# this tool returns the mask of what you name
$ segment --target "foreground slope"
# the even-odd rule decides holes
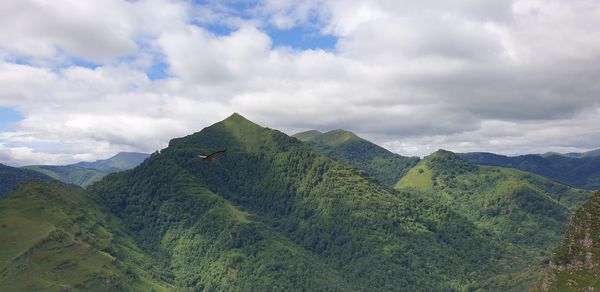
[[[487,280],[505,269],[504,247],[464,217],[451,209],[423,196],[397,192],[378,184],[363,172],[332,159],[311,149],[299,141],[280,132],[263,128],[235,114],[229,118],[190,136],[172,140],[168,147],[131,171],[111,175],[91,187],[92,191],[121,217],[145,250],[154,251],[170,264],[178,284],[187,287],[225,289],[239,289],[243,287],[272,290],[276,287],[292,290],[458,290],[483,287]],[[225,148],[229,150],[214,161],[202,161],[196,156]]]
[[[353,133],[348,131],[338,129],[324,133],[313,130],[296,134],[292,136],[306,143],[314,149],[331,157],[336,160],[349,164],[366,171],[384,185],[391,187],[412,167],[419,161],[419,157],[405,157],[391,152],[386,149],[357,136]]]
[[[593,190],[600,189],[600,156],[597,155],[598,151],[592,151],[585,153],[560,155],[562,154],[538,155],[524,155],[511,157],[489,153],[466,153],[461,155],[464,159],[477,164],[495,166],[509,167],[538,174],[576,187]]]
[[[0,199],[0,291],[70,291],[74,290],[103,291],[170,291],[174,288],[161,279],[169,276],[162,273],[153,260],[141,251],[119,226],[120,222],[105,212],[82,191],[57,183],[44,183],[36,181],[30,181],[17,187],[4,198]]]
[[[42,181],[50,181],[53,179],[48,176],[35,171],[7,166],[0,163],[0,197],[2,197],[16,186],[26,181],[34,179]]]
[[[542,273],[539,280],[533,288],[534,291],[596,291],[600,289],[600,192],[597,192],[580,208],[576,211],[571,220],[571,222],[559,246],[554,251],[550,260],[549,266]]]
[[[539,176],[507,168],[478,166],[463,160],[457,154],[441,150],[427,157],[407,173],[397,184],[398,189],[418,190],[464,215],[479,227],[490,232],[500,242],[510,247],[507,253],[515,255],[513,266],[507,270],[508,274],[519,278],[512,281],[520,281],[523,289],[534,280],[538,268],[527,268],[532,264],[539,267],[551,250],[559,241],[567,225],[571,210],[583,203],[589,194],[585,191],[574,189],[565,185],[551,181]],[[504,281],[498,277],[494,282]]]

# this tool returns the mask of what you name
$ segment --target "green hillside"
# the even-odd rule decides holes
[[[169,147],[154,155],[134,170],[110,175],[89,189],[118,214],[143,248],[170,264],[177,284],[186,287],[238,290],[251,284],[259,290],[359,290],[378,291],[403,290],[448,290],[491,289],[501,287],[515,288],[515,279],[521,271],[511,265],[521,250],[508,248],[487,230],[482,229],[451,208],[417,192],[397,192],[376,183],[364,172],[336,161],[311,149],[299,141],[280,132],[263,128],[236,114],[229,118],[192,135],[170,141]],[[224,148],[229,150],[218,159],[210,162],[197,159],[197,155]]]
[[[396,188],[404,190],[417,190],[446,205],[466,217],[480,228],[489,232],[499,241],[510,247],[508,251],[521,254],[514,259],[513,272],[526,271],[520,277],[524,288],[533,281],[537,273],[536,269],[528,269],[530,265],[540,266],[548,255],[552,247],[558,243],[567,225],[571,210],[582,204],[589,194],[585,191],[574,189],[565,185],[551,181],[542,177],[512,169],[495,167],[478,166],[464,160],[454,153],[441,150],[425,158],[397,183]],[[503,281],[499,278],[493,282]]]
[[[597,192],[580,208],[576,211],[571,220],[571,222],[559,246],[554,250],[548,267],[542,272],[540,277],[532,290],[535,291],[597,291],[600,287],[600,192]]]
[[[364,170],[384,185],[391,187],[412,167],[419,161],[419,157],[405,157],[391,152],[382,147],[363,139],[348,131],[338,129],[325,133],[321,133],[317,131],[311,131],[299,133],[293,136],[306,143],[314,149],[329,156],[334,159],[351,165]]]
[[[0,163],[0,197],[2,197],[16,186],[26,181],[34,179],[42,181],[50,181],[53,179],[48,176],[35,171],[7,166]]]
[[[172,291],[172,287],[164,281],[171,276],[162,272],[155,262],[138,248],[132,240],[121,229],[119,220],[109,215],[93,202],[85,192],[56,183],[44,183],[36,181],[30,181],[16,188],[0,201],[0,291],[144,291]]]
[[[68,165],[64,166],[42,165],[38,165],[36,166],[26,166],[22,168],[38,172],[68,184],[76,185],[84,188],[100,180],[109,173],[93,169],[90,169]]]

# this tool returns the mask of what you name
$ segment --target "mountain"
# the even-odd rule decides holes
[[[316,150],[329,156],[334,159],[351,165],[364,170],[384,185],[391,187],[412,167],[419,161],[419,157],[405,157],[391,152],[386,149],[357,136],[354,133],[339,129],[323,133],[313,130],[292,135]]]
[[[43,174],[68,184],[79,186],[84,188],[101,179],[109,173],[98,170],[79,167],[68,165],[63,166],[45,165],[35,165],[33,166],[24,166],[22,168]]]
[[[112,174],[90,187],[90,191],[119,216],[145,251],[156,251],[155,256],[170,264],[177,284],[186,288],[225,290],[246,290],[250,284],[257,290],[330,290],[380,290],[413,289],[436,290],[461,289],[479,285],[480,281],[498,273],[497,263],[503,248],[458,214],[425,198],[407,193],[400,193],[379,185],[361,171],[316,152],[299,141],[280,132],[263,128],[236,114],[227,119],[186,137],[171,140],[169,147],[154,155],[131,171]],[[227,147],[227,152],[216,160],[209,162],[197,159],[198,153],[206,153]]]
[[[587,158],[596,157],[600,156],[600,149],[596,149],[598,150],[594,150],[580,153],[576,152],[567,153],[563,154],[554,152],[548,152],[540,155],[540,156],[545,157],[547,157],[555,155],[568,157],[577,158]]]
[[[463,215],[481,229],[492,234],[494,238],[508,247],[508,255],[513,254],[511,274],[515,283],[522,289],[526,289],[536,277],[538,268],[530,268],[541,266],[553,247],[558,243],[567,225],[570,215],[570,211],[581,205],[588,196],[588,192],[570,187],[533,174],[507,168],[484,166],[479,166],[464,160],[458,155],[448,151],[440,150],[423,159],[398,182],[396,188],[409,191],[414,190],[419,191]],[[493,282],[505,281],[497,277]],[[498,286],[497,289],[504,290],[508,288]]]
[[[109,173],[130,169],[138,165],[146,159],[150,154],[131,152],[121,152],[110,158],[103,160],[98,160],[94,162],[81,162],[70,165],[72,166],[84,168],[93,169]]]
[[[41,173],[68,184],[76,185],[84,188],[100,180],[109,173],[130,169],[138,165],[147,158],[150,154],[127,152],[121,152],[110,158],[105,160],[98,160],[94,162],[81,162],[74,164],[61,166],[53,165],[35,165],[22,167],[25,169],[32,170]]]
[[[310,131],[301,132],[293,135],[292,137],[294,137],[304,142],[307,141],[309,141],[318,136],[324,133],[321,132],[316,130],[308,130]]]
[[[600,189],[600,158],[595,150],[585,154],[581,154],[581,157],[570,157],[567,155],[553,155],[545,156],[531,154],[511,157],[489,153],[470,153],[460,154],[462,158],[474,163],[482,165],[509,167],[538,174],[576,187],[593,190]]]
[[[0,291],[71,291],[76,290],[99,291],[172,291],[173,287],[165,281],[171,276],[161,271],[157,262],[140,250],[129,236],[122,229],[120,221],[99,206],[83,191],[58,183],[45,183],[38,181],[30,181],[16,187],[5,197],[0,200]]]
[[[16,186],[26,181],[34,179],[42,181],[49,181],[53,179],[48,176],[31,170],[30,170],[11,167],[6,165],[0,164],[0,198]]]
[[[571,222],[559,246],[554,250],[548,266],[541,274],[539,279],[532,290],[535,291],[594,291],[600,288],[600,192],[596,192],[585,204],[578,209],[572,217]]]

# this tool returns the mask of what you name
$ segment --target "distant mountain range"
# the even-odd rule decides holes
[[[0,164],[0,198],[16,186],[26,181],[31,180],[37,180],[45,182],[51,181],[53,179],[48,176],[32,170],[16,168]]]
[[[566,265],[588,255],[572,248],[585,241],[585,229],[569,226],[570,215],[587,201],[590,193],[538,175],[510,168],[475,164],[452,152],[440,150],[422,159],[400,156],[344,130],[303,132],[290,137],[281,132],[262,127],[235,113],[226,119],[191,135],[171,140],[168,147],[144,159],[131,160],[120,158],[114,163],[77,164],[70,167],[101,172],[114,171],[126,161],[141,163],[128,171],[117,172],[104,177],[84,190],[71,187],[35,172],[7,167],[4,171],[22,176],[0,176],[0,185],[12,186],[0,203],[0,290],[207,291],[520,291],[538,287],[537,276],[550,257],[553,264]],[[577,211],[571,226],[597,222],[595,196],[582,207],[591,215]],[[557,288],[568,282],[568,274],[554,274],[545,271]],[[213,161],[201,160],[196,156],[222,149],[228,150]],[[563,249],[560,239],[573,237],[572,244]],[[589,230],[593,244],[597,235]]]
[[[600,161],[599,150],[583,153],[558,155],[554,154],[550,155],[524,155],[511,157],[497,154],[480,152],[460,154],[462,158],[471,162],[482,165],[498,166],[514,168],[538,174],[564,183],[573,186],[593,190],[600,189]]]
[[[73,164],[60,166],[52,165],[36,165],[21,167],[24,169],[35,171],[48,176],[65,183],[79,186],[84,188],[101,179],[108,174],[115,172],[127,170],[133,168],[138,165],[147,158],[150,154],[131,152],[121,152],[112,157],[104,160],[98,160],[94,162],[81,162]]]

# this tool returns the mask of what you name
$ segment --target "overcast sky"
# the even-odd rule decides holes
[[[461,152],[486,151],[507,154],[583,151],[600,147],[600,0],[423,0],[419,1],[289,0],[237,1],[4,0],[0,2],[0,163],[12,165],[39,164],[62,164],[108,157],[120,151],[152,152],[165,147],[169,139],[193,133],[236,112],[260,124],[292,134],[301,130],[345,128],[402,155],[425,155],[440,148]]]

